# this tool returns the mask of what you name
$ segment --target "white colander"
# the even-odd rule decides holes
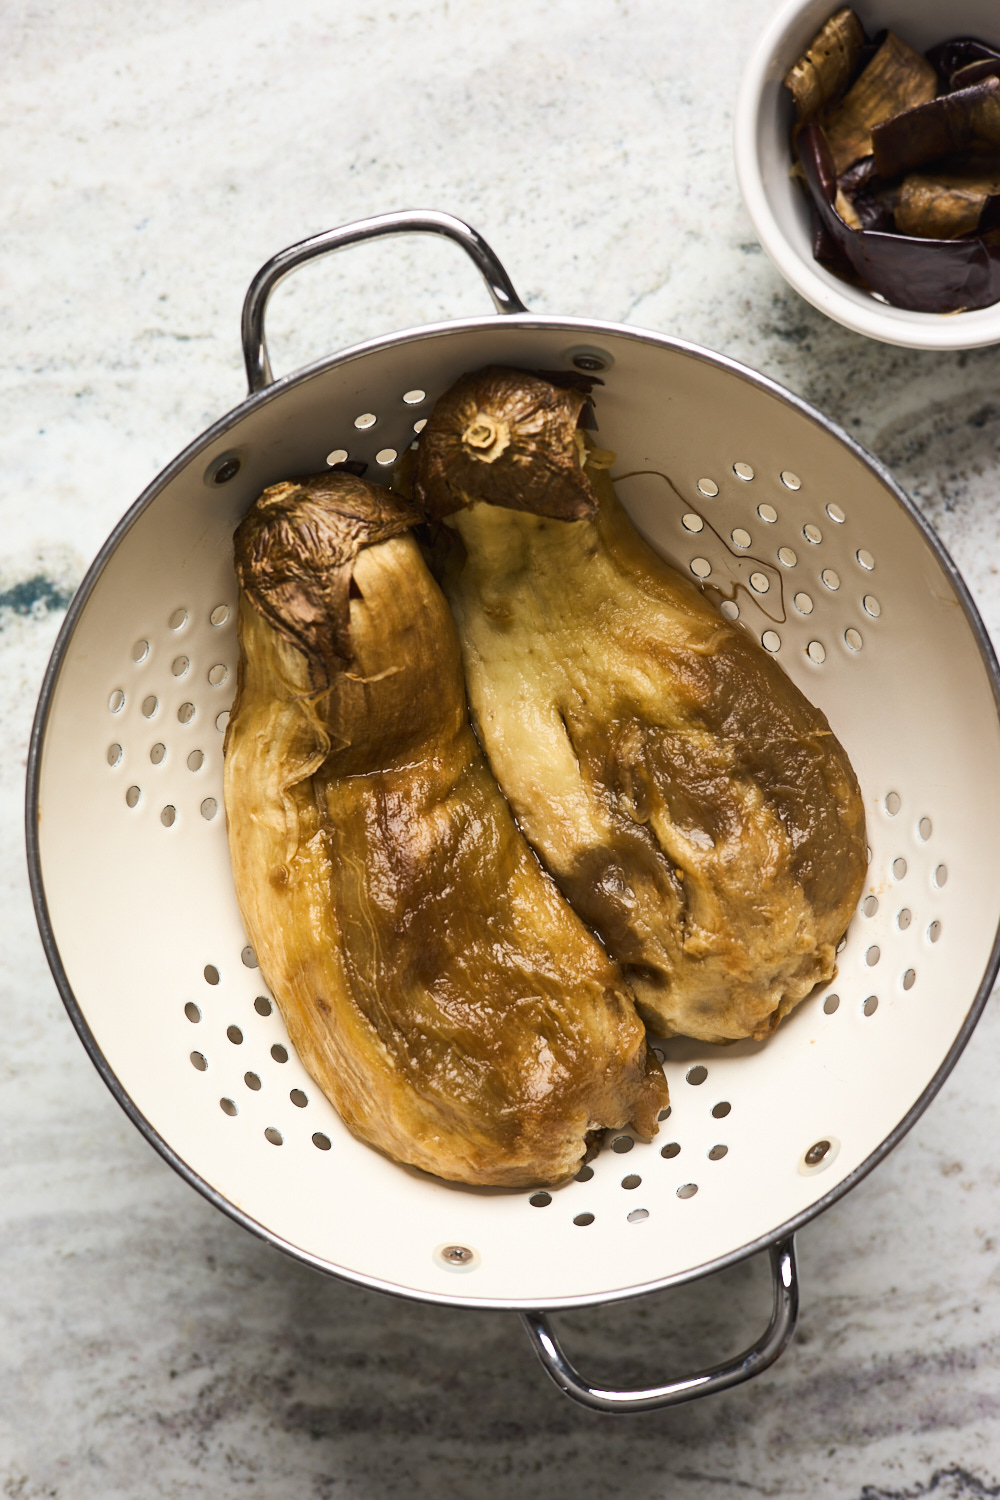
[[[970,596],[941,546],[889,475],[842,432],[786,390],[716,354],[624,326],[527,314],[490,249],[465,225],[444,215],[408,213],[370,220],[294,246],[263,268],[247,296],[243,335],[252,395],[169,464],[113,531],[72,603],[45,678],[29,760],[28,847],[37,916],[56,981],[93,1062],[136,1125],[178,1171],[241,1224],[318,1270],[430,1302],[521,1310],[550,1373],[575,1398],[609,1410],[666,1404],[746,1378],[777,1356],[791,1332],[797,1302],[791,1234],[885,1156],[928,1103],[966,1043],[997,972],[1000,739],[997,665]],[[642,533],[766,648],[828,718],[852,759],[865,798],[871,853],[869,878],[833,983],[804,1002],[768,1042],[719,1048],[680,1040],[663,1045],[673,1110],[651,1145],[620,1133],[572,1183],[540,1192],[455,1187],[389,1161],[351,1136],[298,1061],[247,944],[233,891],[222,802],[222,742],[237,662],[231,532],[265,485],[342,461],[367,463],[367,478],[385,479],[438,397],[461,374],[488,364],[598,372],[599,444],[617,452],[618,491]],[[359,240],[416,230],[447,235],[471,253],[502,315],[420,328],[368,342],[271,383],[263,339],[263,311],[274,284],[303,260]],[[565,1363],[543,1313],[627,1296],[695,1278],[768,1246],[772,1254],[776,1310],[755,1348],[714,1370],[646,1392],[596,1391]]]

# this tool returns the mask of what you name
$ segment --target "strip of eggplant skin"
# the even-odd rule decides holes
[[[877,171],[884,178],[891,178],[914,170],[941,157],[976,149],[1000,150],[1000,78],[990,77],[974,85],[904,111],[874,127],[872,133],[872,147]]]
[[[850,228],[835,210],[837,185],[833,161],[821,127],[812,122],[799,133],[796,147],[813,203],[827,231],[848,258],[860,283],[884,296],[893,305],[921,312],[948,313],[989,306],[1000,300],[1000,245],[994,244],[991,237],[953,240],[929,239]]]
[[[447,605],[407,533],[365,547],[358,495],[372,490],[373,533],[393,496],[346,475],[341,515],[335,481],[284,485],[262,531],[253,510],[237,535],[237,564],[241,579],[239,684],[225,745],[225,794],[234,879],[246,930],[303,1062],[355,1135],[395,1159],[463,1183],[508,1186],[558,1182],[577,1170],[592,1130],[631,1123],[651,1136],[668,1095],[620,971],[563,899],[520,835],[469,727],[457,638]],[[314,631],[344,552],[344,529],[353,531],[348,668]],[[281,537],[278,584],[263,576],[269,531]],[[297,591],[287,588],[297,541],[302,566]]]
[[[822,107],[838,99],[845,92],[857,68],[865,39],[864,31],[855,11],[845,7],[831,16],[785,77],[784,85],[793,94],[798,121],[805,124],[816,115]]]
[[[927,60],[890,31],[879,51],[857,79],[839,105],[824,113],[822,120],[837,174],[842,173],[856,161],[872,153],[872,134],[874,126],[901,112],[934,99],[938,91],[938,75]]]
[[[902,234],[927,238],[948,239],[975,233],[980,227],[986,214],[988,223],[1000,208],[1000,181],[996,177],[971,174],[926,172],[909,174],[899,187],[894,213],[895,228]]]
[[[477,501],[472,491],[449,521],[464,541],[467,559],[445,576],[445,588],[459,627],[474,725],[520,825],[573,905],[622,963],[646,1022],[664,1034],[681,1034],[713,1042],[766,1036],[806,994],[835,973],[835,947],[854,911],[866,872],[864,812],[853,770],[822,713],[810,705],[763,650],[711,608],[701,594],[643,543],[615,498],[606,471],[587,468],[599,507],[593,518],[570,522]],[[446,395],[424,433],[452,420]],[[534,378],[522,374],[526,404],[534,399]],[[433,508],[434,498],[418,474],[418,495]],[[491,395],[484,380],[478,405],[489,411]]]

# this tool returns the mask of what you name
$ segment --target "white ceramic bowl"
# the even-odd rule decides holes
[[[955,350],[1000,343],[1000,303],[985,309],[946,315],[916,312],[884,305],[864,291],[839,280],[812,258],[810,209],[801,185],[788,176],[791,164],[789,140],[795,107],[781,80],[838,5],[837,0],[788,0],[765,29],[744,71],[735,114],[735,159],[740,190],[762,246],[789,283],[814,306],[847,328],[885,342],[918,349]],[[968,34],[1000,46],[1000,0],[860,0],[853,6],[870,35],[887,26],[920,52],[948,38]]]

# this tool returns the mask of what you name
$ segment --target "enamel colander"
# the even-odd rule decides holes
[[[880,1161],[931,1101],[968,1038],[997,973],[1000,741],[997,664],[967,589],[938,541],[888,473],[838,428],[783,388],[727,359],[677,340],[620,325],[528,314],[489,247],[461,221],[436,213],[398,213],[320,235],[276,256],[254,279],[243,314],[250,397],[183,451],[143,493],[107,540],[70,607],[43,684],[28,766],[28,850],[36,910],[51,968],[84,1045],[116,1098],[146,1137],[189,1182],[245,1227],[317,1270],[431,1303],[520,1310],[549,1373],[577,1400],[612,1411],[667,1404],[744,1380],[774,1360],[793,1329],[797,1297],[791,1235]],[[642,534],[765,648],[829,719],[859,774],[870,832],[869,876],[832,983],[805,1000],[769,1041],[717,1048],[680,1039],[660,1045],[673,1106],[652,1144],[614,1133],[573,1182],[538,1192],[456,1187],[389,1161],[351,1136],[296,1057],[242,927],[233,890],[222,801],[222,743],[238,665],[231,532],[265,485],[346,461],[384,482],[441,394],[463,373],[491,363],[598,374],[599,444],[617,452],[618,492]],[[273,381],[262,336],[266,298],[282,276],[316,255],[377,236],[419,231],[445,235],[463,247],[483,274],[499,315],[428,326],[372,340]],[[761,1340],[726,1364],[645,1392],[597,1390],[574,1371],[555,1340],[546,1314],[681,1284],[767,1247],[774,1275],[774,1314]]]

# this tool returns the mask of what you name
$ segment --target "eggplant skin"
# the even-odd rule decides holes
[[[353,478],[326,475],[267,490],[236,533],[241,654],[238,687],[225,745],[225,796],[234,879],[246,930],[302,1061],[354,1134],[389,1156],[447,1179],[470,1184],[518,1187],[561,1181],[578,1169],[592,1131],[629,1124],[648,1137],[668,1099],[662,1072],[647,1053],[644,1031],[621,971],[564,900],[522,838],[469,726],[457,637],[448,608],[408,531],[413,512],[407,503]],[[318,603],[332,592],[349,600],[349,621],[331,637],[318,618]],[[344,554],[351,554],[349,586],[343,589]]]
[[[642,542],[618,502],[606,470],[588,467],[586,477],[600,506],[595,518],[569,523],[476,501],[473,491],[448,523],[461,535],[465,555],[451,564],[443,584],[459,627],[474,726],[521,827],[566,896],[622,965],[645,1021],[658,1031],[716,1042],[767,1035],[809,991],[835,974],[835,948],[855,909],[867,871],[864,808],[853,769],[828,723],[757,644],[718,615],[700,593]],[[477,399],[488,409],[490,372],[484,372]]]

